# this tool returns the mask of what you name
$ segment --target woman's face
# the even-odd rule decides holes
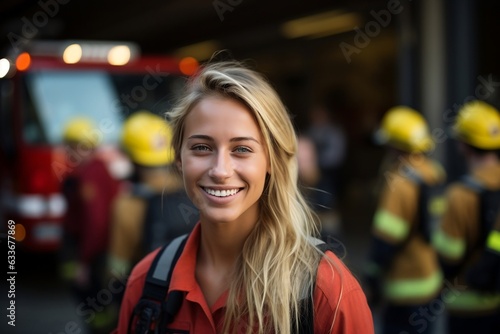
[[[246,106],[233,99],[217,97],[207,97],[199,102],[189,113],[185,121],[183,139],[178,165],[182,172],[187,192],[192,201],[199,210],[201,220],[222,223],[236,222],[240,224],[255,224],[258,218],[259,210],[258,203],[263,191],[267,173],[269,169],[269,161],[261,132],[252,114]]]

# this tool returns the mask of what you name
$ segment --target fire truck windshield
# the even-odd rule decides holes
[[[78,117],[85,117],[91,119],[102,133],[104,143],[117,143],[123,121],[129,114],[139,110],[145,110],[162,115],[169,109],[172,100],[179,91],[184,82],[183,77],[170,74],[153,76],[142,73],[121,73],[101,71],[96,70],[92,71],[43,70],[30,72],[25,77],[25,107],[23,111],[23,135],[26,142],[33,144],[58,144],[62,142],[62,137],[65,126],[71,119]]]
[[[102,134],[104,143],[114,142],[118,139],[122,118],[120,114],[119,95],[107,73],[95,71],[76,72],[60,71],[38,71],[29,74],[26,78],[28,108],[25,109],[24,122],[24,139],[30,143],[48,143],[53,144],[61,142],[64,129],[68,122],[77,117],[85,117],[93,121]]]

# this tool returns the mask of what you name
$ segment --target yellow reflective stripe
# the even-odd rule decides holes
[[[455,298],[450,298],[452,299],[446,302],[450,310],[461,311],[481,311],[492,310],[500,307],[500,295],[496,294],[487,294],[489,295],[482,294],[472,291],[455,291]]]
[[[487,248],[500,253],[500,231],[494,230],[489,233],[486,243]]]
[[[445,196],[440,195],[442,196],[436,196],[432,197],[429,201],[428,208],[429,213],[434,217],[441,217],[444,213],[446,209],[447,203]]]
[[[424,298],[432,295],[439,291],[442,285],[443,275],[438,271],[426,278],[402,280],[389,281],[385,284],[384,291],[387,298],[393,300],[411,298]]]
[[[375,215],[374,220],[374,225],[375,229],[382,233],[387,235],[396,240],[402,240],[406,238],[410,230],[408,222],[386,210],[378,210]]]
[[[445,257],[453,260],[457,260],[463,257],[464,253],[465,255],[466,245],[465,240],[451,237],[440,229],[438,229],[432,237],[432,242],[438,253],[439,253]]]

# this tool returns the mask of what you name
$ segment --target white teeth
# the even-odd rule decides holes
[[[239,191],[238,189],[224,190],[217,190],[206,188],[203,189],[209,194],[218,197],[225,197],[234,195]]]

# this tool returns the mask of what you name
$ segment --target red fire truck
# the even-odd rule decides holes
[[[0,202],[1,233],[5,233],[8,220],[14,221],[16,225],[16,238],[27,251],[48,252],[57,250],[60,244],[62,232],[61,223],[66,210],[66,204],[61,192],[61,182],[69,170],[67,159],[78,164],[79,152],[72,152],[63,147],[62,136],[65,124],[71,119],[82,116],[91,119],[98,127],[96,134],[104,145],[117,146],[122,122],[127,115],[139,110],[147,110],[160,114],[167,110],[172,100],[182,85],[183,78],[195,69],[197,63],[193,58],[180,61],[170,57],[147,57],[139,54],[139,48],[131,43],[76,41],[38,41],[29,43],[21,50],[14,50],[0,60]]]

